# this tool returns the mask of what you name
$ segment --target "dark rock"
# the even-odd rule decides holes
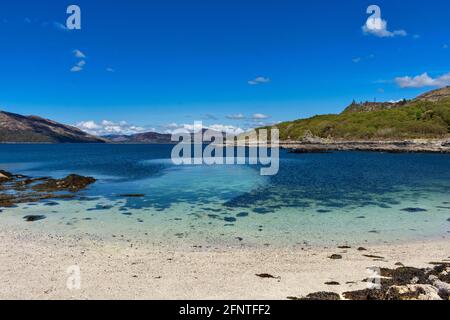
[[[60,204],[56,202],[48,202],[43,205],[48,206],[57,206]]]
[[[338,260],[343,258],[342,255],[336,254],[334,254],[330,256],[329,259]]]
[[[343,293],[343,295],[346,299],[351,300],[383,300],[384,298],[384,294],[381,290],[369,289],[363,289],[365,290],[360,290],[351,292],[347,292]]]
[[[363,255],[364,257],[376,259],[385,259],[384,257],[373,255]]]
[[[318,209],[320,210],[316,210],[316,212],[321,213],[328,213],[332,212],[332,210],[322,209]]]
[[[447,284],[450,284],[450,275],[446,271],[450,264],[437,263],[433,269],[420,269],[409,267],[402,267],[395,269],[380,268],[380,287],[377,291],[368,289],[351,292],[347,292],[343,294],[345,298],[352,300],[412,300],[417,299],[421,296],[432,299],[448,299],[448,294],[439,289],[434,286],[436,279]]]
[[[349,246],[338,246],[339,249],[351,249],[351,247]]]
[[[294,300],[307,300],[326,301],[337,300],[341,300],[339,294],[331,292],[315,292],[317,293],[312,293],[303,298],[289,298],[287,299]]]
[[[85,177],[73,174],[63,179],[50,179],[40,184],[33,186],[32,189],[36,191],[43,192],[49,192],[64,191],[77,192],[84,189],[88,186],[96,181],[96,179],[89,177]]]
[[[0,183],[6,182],[7,181],[11,181],[13,179],[13,175],[11,173],[1,170],[0,171]]]
[[[367,251],[367,249],[363,247],[360,247],[356,250],[361,251]]]
[[[232,217],[226,217],[225,216],[224,221],[229,222],[235,222],[238,220],[236,218]]]
[[[326,285],[333,286],[339,286],[340,284],[340,283],[335,281],[331,281],[329,282],[325,282]]]
[[[27,222],[33,222],[46,219],[46,216],[44,215],[27,215],[29,216],[24,216],[23,219]]]
[[[268,279],[281,279],[281,277],[276,277],[270,274],[264,273],[262,274],[256,274],[257,277]]]
[[[403,208],[405,209],[401,209],[401,211],[412,213],[427,212],[428,210],[421,208]]]
[[[242,217],[246,217],[250,215],[246,212],[241,212],[237,214],[236,217],[241,218]]]
[[[252,210],[255,211],[253,212],[260,214],[264,214],[271,213],[272,211],[268,209],[264,208],[256,208]]]

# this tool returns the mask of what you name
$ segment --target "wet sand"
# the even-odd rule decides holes
[[[366,288],[366,284],[360,281],[370,276],[366,268],[375,266],[393,268],[398,261],[407,266],[422,267],[431,267],[430,262],[450,262],[450,242],[448,237],[424,242],[373,246],[363,245],[367,251],[357,251],[358,247],[346,248],[334,248],[314,247],[277,249],[268,247],[234,247],[215,249],[154,245],[122,239],[113,242],[95,238],[91,236],[61,237],[28,230],[12,230],[0,226],[0,299],[285,299],[292,296],[299,297],[318,291],[329,291],[338,293]],[[78,265],[81,272],[81,287],[78,291],[67,289],[68,267]],[[275,278],[260,278],[256,274],[271,274]],[[341,255],[342,259],[329,259],[332,254]],[[337,282],[341,285],[326,285],[325,282]],[[370,258],[363,255],[379,256],[384,259]]]

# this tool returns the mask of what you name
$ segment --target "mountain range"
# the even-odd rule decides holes
[[[406,139],[425,138],[429,139],[450,137],[450,86],[425,93],[412,100],[403,100],[395,102],[354,102],[339,114],[319,115],[306,119],[285,122],[275,125],[280,131],[280,140],[285,141],[291,140],[300,141],[305,137],[316,137],[337,140],[355,140]],[[0,143],[131,143],[164,144],[172,143],[170,134],[164,134],[153,132],[141,133],[130,135],[111,135],[99,137],[88,134],[75,127],[63,124],[36,116],[25,116],[0,110]]]
[[[143,143],[164,144],[168,144],[172,143],[170,134],[162,134],[154,132],[149,132],[145,133],[141,133],[129,135],[106,135],[101,138],[107,139],[111,143]]]

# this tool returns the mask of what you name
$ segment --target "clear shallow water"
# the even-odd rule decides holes
[[[220,246],[225,245],[330,245],[336,243],[376,243],[386,241],[408,241],[446,237],[450,235],[450,155],[415,154],[344,153],[295,155],[281,152],[280,173],[272,177],[261,177],[257,166],[173,166],[169,159],[172,146],[160,145],[0,145],[0,167],[13,172],[34,176],[62,177],[71,173],[93,176],[100,180],[74,200],[45,202],[33,205],[25,204],[16,208],[6,209],[0,214],[0,223],[20,228],[24,227],[64,234],[82,235],[86,233],[108,239],[120,237],[180,245]],[[45,214],[47,219],[31,223],[23,222],[23,215]],[[420,208],[426,210],[421,212],[405,212],[404,208]],[[123,197],[124,194],[145,194],[138,198]]]

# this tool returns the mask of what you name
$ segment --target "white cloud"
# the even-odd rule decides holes
[[[105,120],[99,123],[92,121],[82,121],[75,125],[79,129],[91,134],[99,136],[110,135],[127,135],[146,132],[149,131],[155,131],[152,129],[147,129],[143,127],[139,126],[131,125],[124,121],[116,122]]]
[[[379,37],[388,37],[403,36],[407,36],[407,32],[405,30],[401,30],[389,31],[387,27],[388,25],[387,21],[382,19],[381,15],[377,17],[375,13],[373,16],[369,17],[365,24],[362,28],[364,33],[373,35]],[[380,12],[380,8],[377,6],[372,6],[367,9],[369,14],[373,13],[377,11]]]
[[[358,63],[362,61],[362,58],[361,57],[357,57],[352,59],[353,63]]]
[[[445,74],[439,77],[435,78],[430,77],[427,72],[422,74],[414,77],[404,76],[406,77],[399,77],[395,79],[395,83],[402,88],[413,88],[434,87],[444,87],[450,85],[450,73]]]
[[[86,57],[86,55],[82,52],[79,50],[77,49],[73,51],[73,53],[76,58],[85,59]]]
[[[73,54],[76,58],[81,59],[76,65],[72,67],[70,71],[73,72],[81,72],[86,64],[86,61],[84,60],[86,57],[86,55],[82,52],[79,50],[77,49],[73,51]]]
[[[75,66],[74,66],[69,70],[72,72],[80,72],[84,69],[83,68],[77,65]]]
[[[56,29],[62,31],[69,31],[69,29],[63,24],[59,22],[54,22],[50,24]],[[48,23],[45,23],[45,25],[48,25]]]
[[[448,49],[449,48],[448,44],[444,44],[443,47],[443,49]]]
[[[250,85],[254,85],[265,84],[271,82],[270,78],[259,76],[252,80],[248,81],[249,86]]]
[[[237,127],[230,125],[214,124],[216,125],[209,126],[208,129],[209,129],[220,132],[224,132],[228,134],[237,135],[244,133],[244,130],[238,127]]]
[[[167,134],[184,133],[192,133],[197,132],[203,129],[208,129],[220,132],[224,132],[228,134],[238,135],[245,132],[242,128],[230,125],[219,124],[215,124],[207,126],[201,125],[197,123],[193,125],[191,124],[179,124],[174,123],[163,126],[167,129],[163,132]]]
[[[106,70],[108,72],[114,73],[115,71],[116,70],[110,67],[107,67]]]
[[[235,114],[226,116],[227,119],[234,120],[242,120],[246,118],[245,115],[244,115],[241,113],[237,114]]]
[[[271,116],[259,113],[255,113],[257,114],[253,114],[252,117],[253,120],[260,120],[269,119]]]

